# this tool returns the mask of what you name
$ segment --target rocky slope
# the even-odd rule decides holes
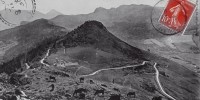
[[[9,44],[16,43],[16,45],[11,45],[7,51],[6,49],[4,55],[1,56],[2,60],[1,61],[2,65],[1,66],[1,72],[3,71],[10,73],[11,73],[18,69],[16,68],[20,68],[23,66],[22,62],[27,61],[25,62],[32,61],[34,57],[38,56],[43,51],[47,49],[50,44],[51,44],[60,37],[66,34],[67,31],[63,28],[53,25],[51,22],[44,19],[40,19],[29,24],[23,25],[12,29],[6,30],[0,32],[0,42],[1,40],[4,44],[5,43],[9,41],[13,41]],[[8,48],[9,45],[6,45],[5,48]]]
[[[6,81],[2,82],[3,97],[7,97],[6,96],[10,90],[12,94],[15,88],[14,86],[18,86],[19,89],[25,92],[30,99],[48,100],[52,100],[56,99],[63,100],[67,99],[71,100],[88,99],[95,98],[99,100],[103,99],[114,100],[127,100],[131,99],[146,100],[150,100],[153,98],[160,98],[168,99],[161,91],[155,80],[155,71],[153,67],[154,63],[158,63],[158,69],[160,73],[160,81],[165,91],[170,95],[178,100],[186,100],[190,99],[194,100],[198,100],[199,89],[198,89],[200,80],[198,75],[184,67],[172,61],[144,51],[129,45],[111,34],[102,23],[95,21],[87,21],[76,29],[54,41],[44,42],[35,47],[29,55],[35,55],[33,58],[28,61],[29,68],[22,71],[16,72],[7,77],[3,73],[1,76]],[[120,69],[105,70],[93,75],[89,74],[102,69],[108,69],[110,68],[116,68]],[[32,60],[38,56],[40,61]],[[144,65],[142,64],[145,60],[149,62]],[[119,68],[123,66],[133,66],[125,68]],[[20,60],[13,59],[15,60],[13,61],[20,62]],[[42,57],[44,61],[40,62]]]

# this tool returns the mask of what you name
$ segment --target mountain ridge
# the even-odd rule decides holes
[[[16,24],[18,26],[23,25],[36,20],[39,19],[50,19],[55,17],[59,15],[63,15],[63,14],[55,10],[52,10],[45,14],[38,11],[36,11],[32,16],[31,11],[27,10],[21,10],[21,13],[19,15],[15,15],[10,13],[5,11],[6,10],[1,10],[3,11],[0,11],[1,14],[4,13],[3,15],[7,18],[4,18],[9,21],[13,24]],[[5,25],[1,20],[0,23],[0,31],[11,28],[14,28],[7,25]],[[11,10],[12,13],[16,10]],[[9,15],[10,14],[12,15]]]
[[[163,37],[163,35],[162,35],[153,29],[153,28],[150,21],[151,11],[153,8],[153,7],[145,5],[137,5],[133,4],[131,5],[125,5],[115,8],[106,9],[104,8],[98,8],[93,12],[88,14],[72,15],[73,16],[67,15],[60,15],[52,19],[51,19],[56,25],[64,27],[68,29],[72,30],[77,27],[78,27],[78,25],[82,24],[86,21],[91,20],[96,20],[101,22],[106,26],[108,30],[119,37],[122,37],[122,35],[128,37],[133,37],[133,39],[139,39],[154,38]]]
[[[45,15],[46,17],[44,18],[50,19],[55,17],[59,15],[63,15],[63,14],[53,9],[51,10],[47,13]]]
[[[83,45],[85,44],[94,45],[96,49],[97,48],[101,49],[106,50],[105,48],[110,48],[111,50],[109,51],[108,49],[108,52],[112,52],[116,50],[113,49],[119,50],[117,51],[123,52],[126,56],[136,58],[140,58],[143,59],[142,55],[142,51],[138,50],[140,49],[135,48],[124,42],[116,37],[106,29],[106,27],[100,22],[96,21],[92,20],[94,21],[87,21],[76,29],[69,33],[65,36],[64,40],[70,40],[68,41],[64,41],[67,43],[77,43],[71,45]],[[123,48],[118,48],[118,47],[122,47]],[[78,32],[80,31],[81,33]],[[134,56],[135,54],[135,57]]]
[[[43,19],[41,19],[34,21],[34,22],[19,26],[12,29],[5,30],[0,32],[0,40],[3,41],[13,41],[17,43],[19,43],[8,50],[6,50],[4,56],[3,54],[3,59],[0,72],[1,72],[6,69],[14,69],[12,70],[5,70],[9,73],[13,73],[12,72],[17,70],[17,68],[21,68],[23,65],[22,61],[23,62],[27,61],[31,61],[34,59],[33,58],[37,57],[40,53],[45,51],[47,47],[51,45],[51,44],[62,36],[66,34],[67,30],[64,29],[64,28],[56,26],[54,24],[47,20]],[[29,55],[26,57],[24,56]],[[15,64],[15,66],[12,65]]]
[[[81,75],[86,75],[89,73],[105,68],[115,68],[122,66],[140,64],[145,61],[149,61],[150,63],[143,66],[138,66],[133,69],[131,68],[115,71],[113,70],[106,73],[99,73],[99,80],[106,82],[113,82],[113,77],[117,77],[125,78],[128,80],[127,84],[131,85],[131,88],[141,92],[142,93],[136,92],[139,96],[136,97],[140,99],[144,97],[146,98],[151,97],[157,95],[162,95],[154,83],[154,70],[152,70],[153,67],[151,63],[158,63],[157,67],[161,75],[160,79],[162,84],[165,83],[163,86],[164,90],[172,96],[178,99],[183,100],[188,100],[189,98],[193,100],[198,96],[198,89],[195,87],[198,87],[200,82],[198,75],[194,72],[168,59],[166,59],[150,52],[143,51],[124,42],[115,36],[110,32],[107,29],[101,22],[97,21],[87,21],[72,31],[67,33],[63,27],[56,26],[47,20],[41,19],[19,27],[24,27],[21,32],[27,33],[25,29],[33,28],[29,31],[34,33],[39,32],[45,36],[51,36],[44,39],[40,38],[37,40],[33,40],[41,43],[39,43],[25,52],[21,51],[27,47],[18,46],[22,49],[17,49],[16,47],[10,48],[13,50],[17,50],[22,53],[0,66],[0,72],[5,72],[11,74],[16,72],[27,71],[25,68],[25,62],[37,70],[27,69],[31,72],[26,74],[31,77],[32,81],[36,87],[34,87],[32,83],[30,84],[32,88],[37,88],[38,84],[46,84],[41,86],[43,90],[44,85],[48,89],[50,88],[46,85],[47,78],[51,75],[59,77],[57,82],[59,82],[56,86],[60,86],[67,87],[60,84],[61,81],[67,79],[70,78],[70,82],[74,80],[74,76],[77,75],[76,72]],[[66,67],[59,67],[55,62],[59,62],[58,59],[63,61],[66,63]],[[61,80],[59,76],[58,70],[64,73],[65,77],[62,76],[62,80]],[[56,72],[53,74],[48,73],[50,70]],[[49,66],[42,65],[45,61]],[[46,60],[42,63],[40,62],[41,58],[42,59]],[[71,62],[76,65],[67,65]],[[70,84],[76,84],[78,82],[75,81]],[[38,76],[43,78],[37,79]],[[94,79],[98,79],[94,75]],[[41,81],[41,79],[46,80],[46,81]],[[31,44],[26,44],[33,46]],[[69,91],[72,92],[73,89]],[[71,98],[76,98],[75,96]]]

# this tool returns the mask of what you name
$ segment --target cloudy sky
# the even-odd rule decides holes
[[[94,8],[101,7],[108,8],[117,7],[121,5],[139,4],[155,5],[154,4],[159,1],[157,0],[36,0],[37,6],[37,10],[41,12],[46,13],[52,9],[54,9],[64,14],[70,15],[71,14],[83,14],[92,12],[96,9]]]

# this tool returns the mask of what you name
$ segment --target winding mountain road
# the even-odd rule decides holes
[[[99,73],[99,72],[109,70],[115,70],[119,69],[128,68],[139,66],[140,66],[147,64],[145,63],[149,61],[142,61],[144,62],[142,64],[132,65],[121,67],[113,68],[101,69],[94,72],[90,74],[86,75],[82,75],[79,77],[85,77],[92,76]],[[165,92],[160,82],[159,76],[159,72],[156,66],[157,66],[157,63],[155,63],[154,66],[153,66],[156,72],[155,75],[156,73],[156,81],[162,93],[168,98],[173,100],[177,100]]]
[[[159,76],[159,72],[156,66],[157,66],[157,63],[154,64],[154,68],[156,71],[156,80],[159,87],[162,93],[167,97],[173,100],[177,100],[165,92],[160,82]]]
[[[25,63],[26,69],[30,69],[30,65],[27,64],[29,63]]]
[[[43,57],[40,61],[40,63],[46,66],[51,66],[45,63],[44,62],[45,59],[49,56],[50,50],[51,49],[48,49],[46,55],[45,54],[44,59]]]
[[[86,75],[82,75],[79,77],[83,77],[92,76],[102,71],[111,70],[115,70],[119,69],[128,68],[139,66],[146,65],[144,64],[148,61],[143,61],[143,63],[142,64],[132,65],[122,67],[112,68],[101,69],[94,72],[90,74]]]
[[[116,70],[121,69],[134,67],[139,66],[140,66],[147,64],[145,63],[149,61],[142,61],[144,62],[142,64],[132,65],[122,67],[112,68],[101,69],[94,72],[90,74],[86,75],[80,75],[80,77],[85,77],[92,76],[99,73],[99,72],[103,71],[112,70]],[[162,93],[167,97],[173,100],[177,100],[165,92],[160,82],[159,76],[159,72],[156,66],[157,66],[157,63],[155,63],[153,67],[155,69],[156,73],[155,72],[156,76],[156,81]],[[41,63],[46,66],[51,66],[49,65],[45,63],[44,64],[44,60],[49,56],[50,49],[48,49],[46,54],[44,58],[40,60],[40,64]],[[30,67],[26,62],[27,69],[29,67]]]

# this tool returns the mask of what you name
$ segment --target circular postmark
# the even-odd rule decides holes
[[[184,6],[183,2],[182,2],[179,0],[159,0],[154,6],[151,13],[151,23],[154,29],[160,33],[164,35],[174,35],[180,33],[184,31],[189,19],[187,10],[188,8]],[[163,7],[164,6],[166,7]]]
[[[19,25],[20,25],[21,21],[27,21],[27,20],[32,18],[36,11],[36,4],[35,0],[0,0],[0,20],[5,24],[12,27]]]

